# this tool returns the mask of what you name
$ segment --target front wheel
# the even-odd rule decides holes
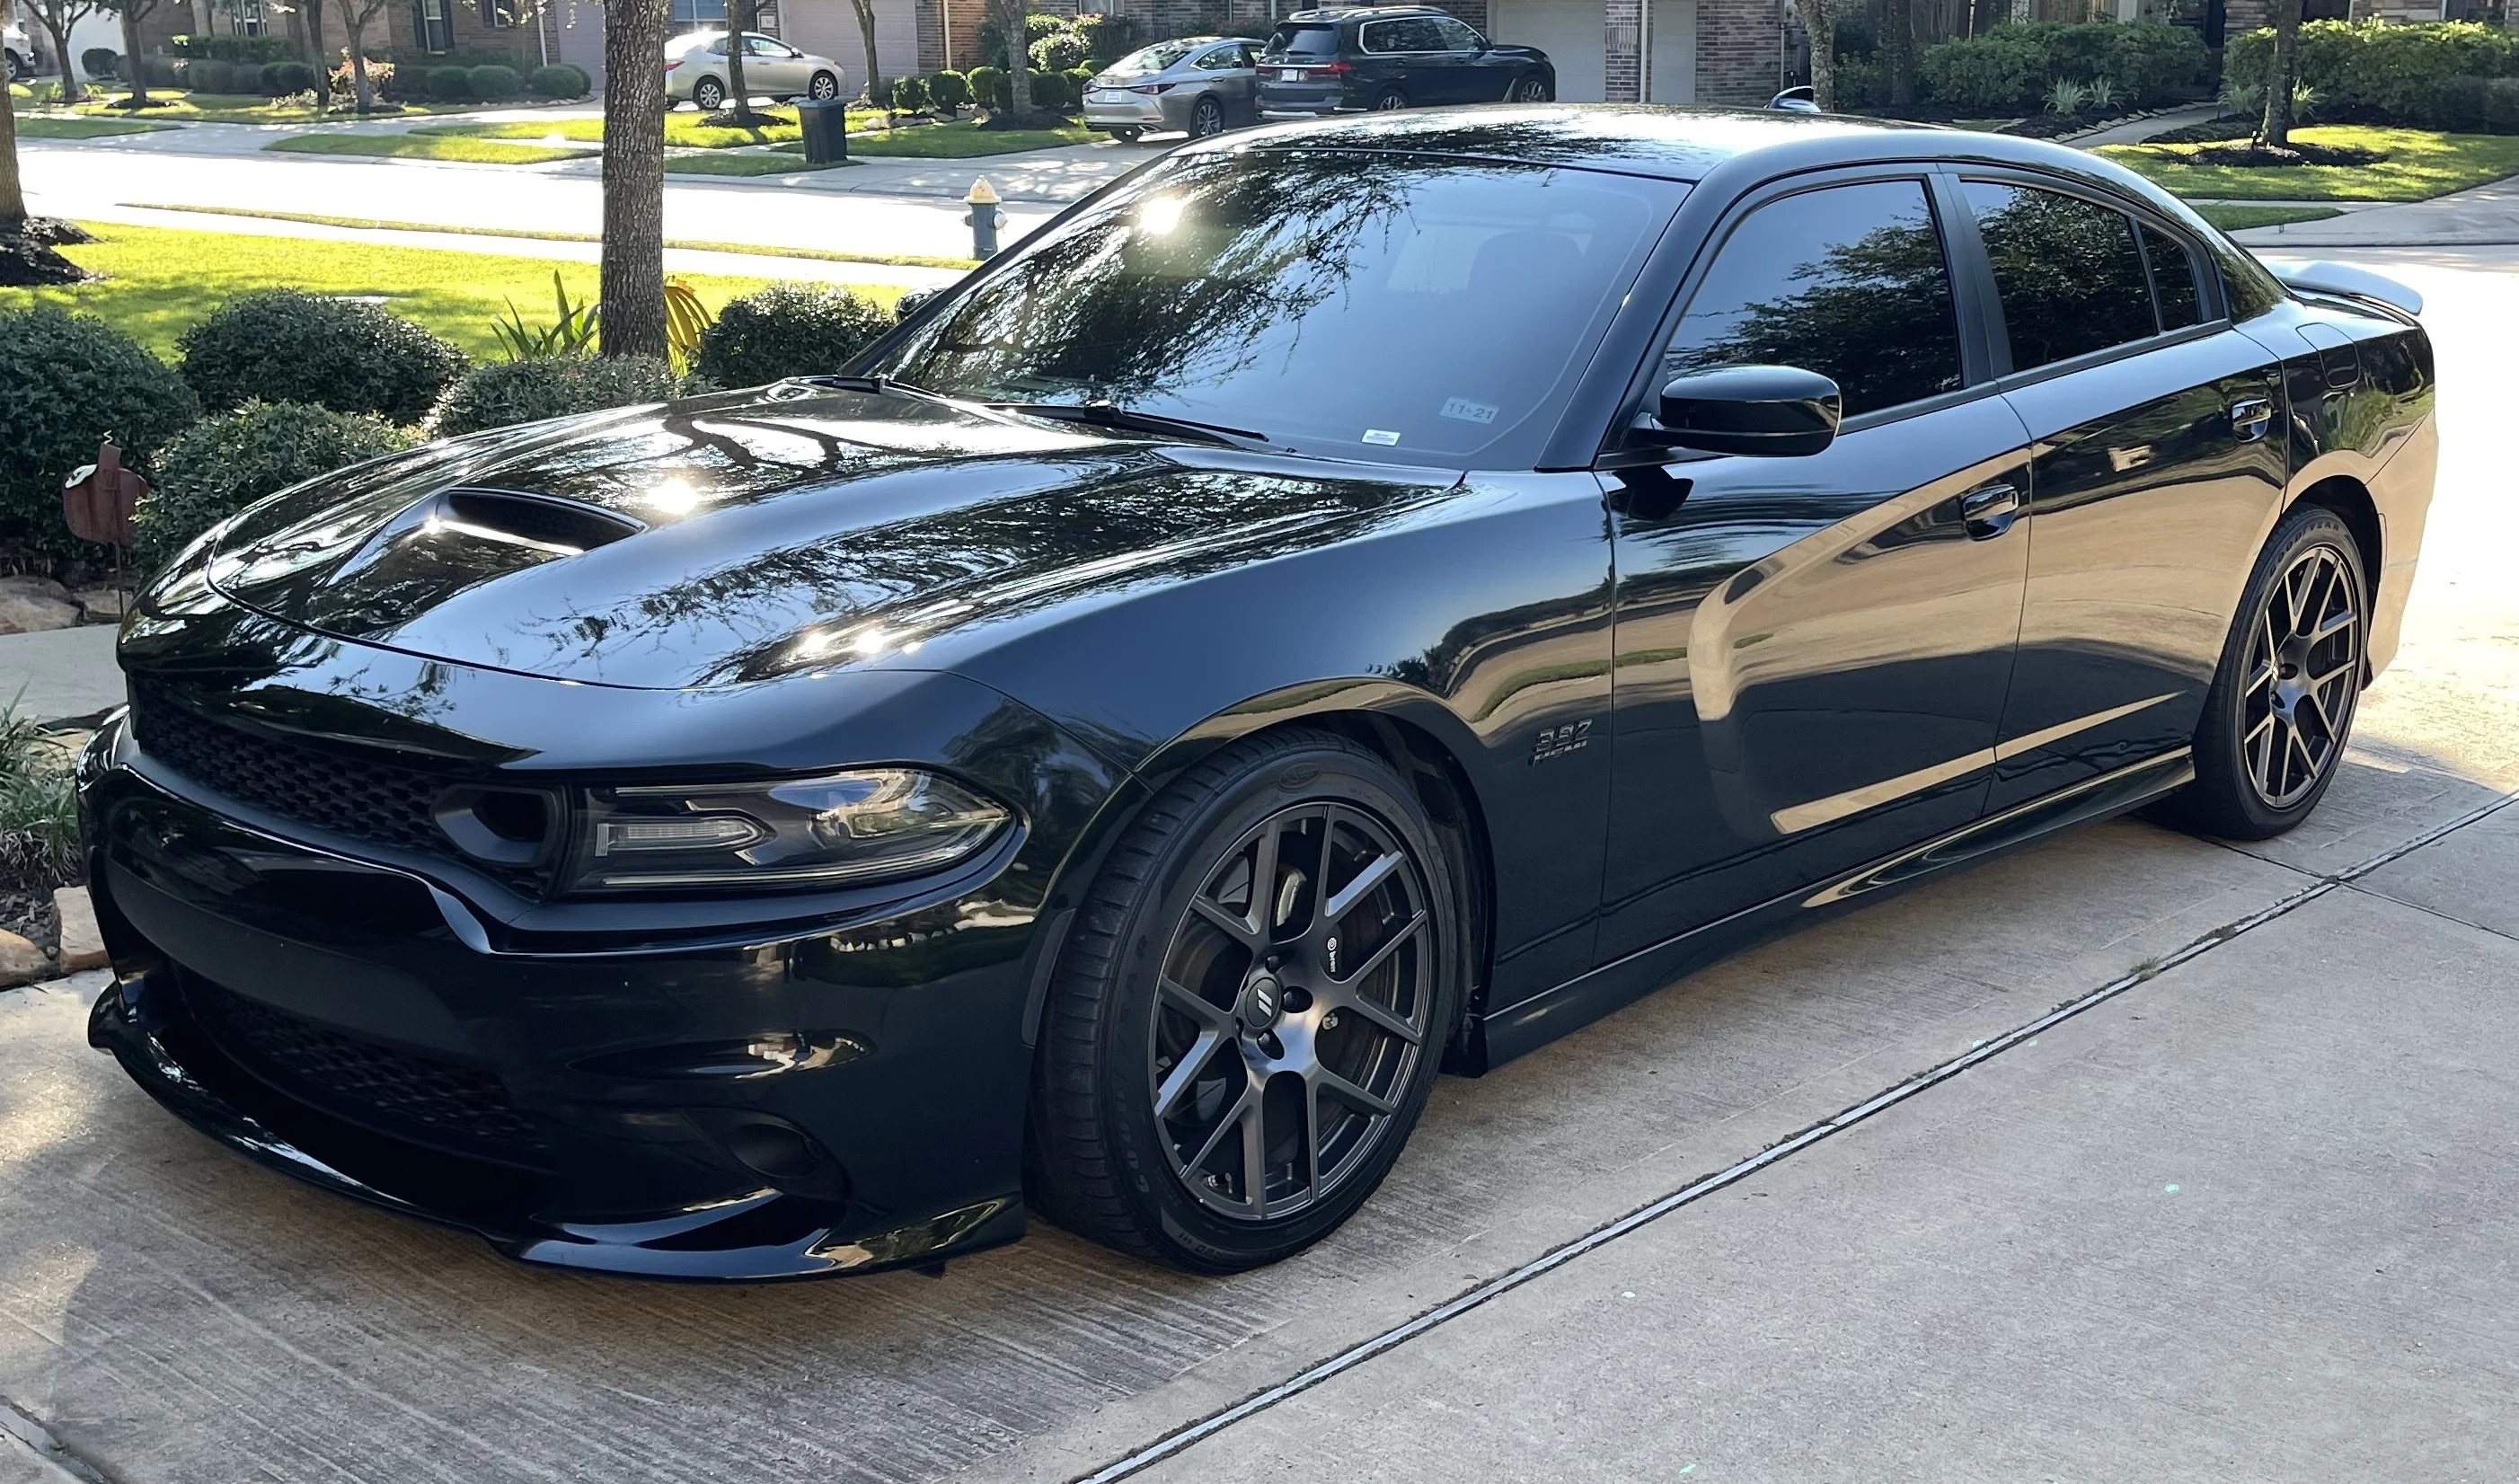
[[[2320,506],[2298,506],[2277,525],[2251,578],[2206,702],[2193,746],[2196,779],[2156,810],[2162,820],[2205,835],[2259,841],[2288,831],[2307,817],[2332,782],[2345,750],[2364,677],[2368,589],[2357,542],[2341,518]]]
[[[1052,1220],[1127,1252],[1194,1272],[1234,1272],[1286,1258],[1337,1228],[1373,1193],[1396,1158],[1424,1106],[1460,1005],[1466,961],[1459,865],[1404,780],[1377,755],[1333,733],[1289,730],[1237,744],[1186,772],[1146,807],[1097,877],[1056,972],[1038,1057],[1027,1184],[1029,1197]]]
[[[826,70],[815,72],[809,82],[808,97],[814,101],[826,102],[836,99],[839,93],[839,80],[834,74]]]
[[[1542,103],[1550,101],[1551,90],[1546,80],[1534,72],[1518,79],[1509,90],[1506,101],[1525,103]]]

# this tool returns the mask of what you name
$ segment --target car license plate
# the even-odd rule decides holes
[[[1287,82],[1295,82],[1303,80],[1304,75],[1304,70],[1297,68],[1285,68],[1278,71],[1279,80]]]

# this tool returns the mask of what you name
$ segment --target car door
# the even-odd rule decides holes
[[[2277,358],[2230,324],[2207,255],[2178,228],[2099,193],[2036,175],[1969,170],[1962,183],[1972,229],[1983,243],[2004,395],[2032,434],[2030,563],[2020,644],[1989,807],[2002,808],[2182,746],[2191,737],[2256,550],[2279,508],[2286,470]]]
[[[1418,16],[1379,22],[1387,31],[1382,42],[1399,64],[1400,85],[1412,106],[1432,106],[1464,102],[1463,86],[1467,58],[1448,49],[1435,18]]]
[[[1203,85],[1203,92],[1217,99],[1224,109],[1224,119],[1229,126],[1246,125],[1256,120],[1255,76],[1251,42],[1234,41],[1212,47],[1195,59],[1192,75]]]
[[[757,92],[782,97],[805,93],[808,81],[801,53],[774,38],[751,33],[747,38],[747,82]]]
[[[1503,99],[1512,79],[1512,72],[1490,62],[1487,44],[1475,29],[1455,18],[1444,16],[1430,20],[1447,60],[1444,71],[1447,103],[1496,102]]]
[[[1612,833],[1600,957],[1614,958],[1964,826],[1980,814],[2011,673],[2028,557],[2025,429],[1991,383],[1973,293],[1955,292],[1946,241],[1955,205],[1926,166],[1892,173],[1816,178],[1755,196],[1720,229],[1646,382],[1723,365],[1788,365],[1827,373],[1840,384],[1845,419],[1832,448],[1809,457],[1697,456],[1618,470],[1612,498],[1616,588]]]

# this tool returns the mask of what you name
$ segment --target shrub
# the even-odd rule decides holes
[[[659,358],[635,357],[557,357],[483,365],[467,372],[447,389],[431,416],[429,427],[436,436],[451,436],[548,418],[673,398],[690,392],[692,385]]]
[[[944,70],[929,75],[926,80],[929,95],[939,109],[949,113],[958,109],[970,102],[972,93],[968,78],[962,72]]]
[[[203,59],[256,67],[268,63],[297,59],[299,55],[293,43],[282,35],[243,35],[224,34],[179,35],[168,38],[168,51],[179,58]]]
[[[966,81],[975,103],[994,110],[1002,110],[1010,107],[1009,80],[1003,69],[990,65],[982,65],[970,69],[966,74]]]
[[[418,440],[409,432],[373,415],[340,414],[308,404],[249,401],[239,409],[200,419],[181,433],[157,456],[157,483],[137,510],[135,552],[147,568],[159,567],[204,530],[268,495],[353,463],[413,446]]]
[[[1079,14],[1068,24],[1084,38],[1087,63],[1098,70],[1138,48],[1139,41],[1139,24],[1135,17],[1120,14]]]
[[[728,303],[702,336],[695,370],[709,380],[725,388],[757,385],[788,376],[831,371],[892,326],[895,316],[877,303],[841,287],[822,284],[782,283]]]
[[[473,97],[486,102],[501,102],[516,98],[523,90],[522,75],[512,66],[493,64],[470,67],[467,72],[468,88]]]
[[[1841,110],[1852,110],[1878,108],[1886,105],[1888,91],[1885,65],[1869,57],[1859,58],[1839,58],[1835,67],[1835,103]]]
[[[1027,52],[1032,67],[1046,72],[1064,72],[1082,65],[1087,56],[1084,38],[1072,30],[1063,28],[1032,43]]]
[[[260,79],[264,95],[274,98],[287,98],[315,91],[320,75],[311,64],[293,61],[265,64],[260,69]]]
[[[198,415],[196,397],[182,378],[130,337],[93,318],[43,306],[0,314],[0,546],[24,546],[60,556],[80,550],[62,521],[60,501],[63,479],[74,469],[93,460],[100,440],[110,433],[122,445],[127,465],[146,467],[163,443]]]
[[[1953,39],[1925,49],[1919,59],[1919,78],[1927,99],[1962,109],[2028,111],[2039,107],[2058,79],[2085,84],[2107,78],[2120,98],[2140,106],[2155,104],[2191,89],[2202,77],[2209,58],[2197,32],[2190,27],[2157,22],[2042,22],[1999,25],[1976,37]]]
[[[0,888],[41,893],[79,880],[80,837],[69,751],[31,720],[19,715],[13,702],[0,702]]]
[[[2374,110],[2416,122],[2443,84],[2459,77],[2487,78],[2519,74],[2519,35],[2468,21],[2397,25],[2374,20],[2362,22],[2326,21],[2309,22],[2301,28],[2298,55],[2298,79],[2319,91],[2332,106]],[[2225,63],[2226,78],[2261,91],[2271,60],[2273,32],[2262,30],[2229,38]]]
[[[1065,72],[1042,71],[1031,73],[1029,80],[1030,100],[1034,108],[1051,111],[1067,111],[1077,107],[1079,100],[1074,79]]]
[[[142,73],[150,87],[170,89],[183,86],[183,73],[175,59],[159,56],[143,58],[141,62]]]
[[[194,92],[224,95],[238,93],[242,87],[237,66],[223,60],[197,59],[185,62],[182,71],[183,86]]]
[[[119,77],[121,60],[118,54],[107,47],[93,47],[81,53],[79,59],[80,69],[90,78],[105,79]]]
[[[389,103],[400,102],[404,96],[398,83],[394,65],[389,62],[370,60],[367,65],[370,83],[379,101]],[[355,79],[350,63],[344,60],[333,67],[330,74],[331,91],[337,97],[355,98]]]
[[[866,101],[875,107],[889,109],[893,105],[895,78],[873,78],[865,85],[864,94]]]
[[[925,81],[917,76],[902,76],[892,80],[889,106],[892,110],[905,113],[916,113],[924,110],[929,103]]]
[[[399,422],[418,422],[465,363],[462,352],[419,326],[377,306],[280,288],[238,296],[185,331],[180,340],[184,376],[204,407],[215,411],[236,407],[250,399],[307,402],[344,413],[373,413]]]
[[[2091,87],[2087,84],[2064,78],[2057,78],[2050,84],[2046,100],[2047,110],[2054,113],[2067,115],[2079,112],[2089,102]]]
[[[469,68],[456,65],[441,65],[429,68],[426,79],[427,95],[431,101],[443,103],[458,103],[474,101]]]
[[[532,96],[547,100],[566,100],[584,96],[591,88],[591,79],[585,71],[573,65],[561,63],[538,66],[527,76],[526,85]]]

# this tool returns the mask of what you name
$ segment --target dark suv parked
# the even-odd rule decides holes
[[[1306,117],[1342,111],[1501,101],[1542,102],[1554,99],[1554,69],[1545,54],[1530,47],[1497,46],[1456,17],[1425,6],[1299,11],[1279,23],[1259,58],[1258,107],[1263,117]]]

